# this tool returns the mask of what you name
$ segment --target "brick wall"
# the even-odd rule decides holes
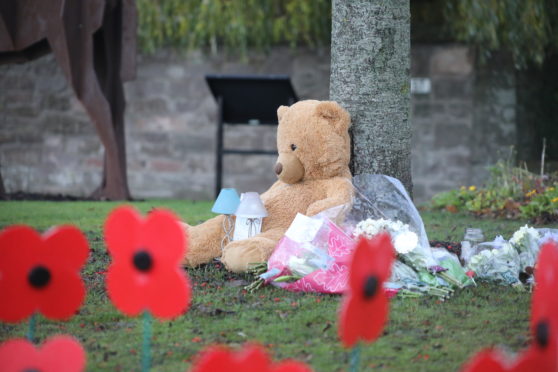
[[[126,128],[129,184],[134,197],[143,198],[153,197],[203,199],[212,198],[214,185],[216,105],[204,81],[206,73],[239,74],[289,74],[299,98],[327,99],[329,90],[329,52],[291,51],[285,48],[276,48],[268,55],[250,55],[247,62],[219,57],[208,57],[193,53],[183,56],[164,51],[154,56],[139,56],[137,80],[125,84],[127,101]],[[412,77],[429,77],[433,88],[429,94],[413,94],[412,101],[414,196],[419,203],[426,200],[436,192],[479,181],[475,176],[485,160],[494,158],[491,145],[479,140],[478,133],[492,133],[491,140],[498,141],[499,148],[508,146],[514,131],[514,97],[513,82],[496,83],[505,79],[490,79],[476,72],[474,61],[467,48],[453,45],[445,46],[419,45],[412,49]],[[0,167],[8,193],[16,191],[89,195],[100,182],[103,148],[83,109],[70,90],[52,56],[46,56],[28,64],[0,66]],[[225,158],[224,187],[235,187],[240,191],[264,191],[275,181],[273,166],[276,160],[271,156],[244,156],[230,155]],[[229,147],[275,149],[275,127],[245,127],[226,131],[225,144]],[[497,100],[482,94],[493,89]]]

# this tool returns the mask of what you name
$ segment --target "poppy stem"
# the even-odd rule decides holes
[[[36,323],[36,313],[33,313],[30,318],[29,321],[28,327],[27,338],[32,343],[35,335]]]
[[[349,361],[350,363],[350,372],[357,372],[359,368],[360,362],[361,345],[362,344],[358,343],[352,348]]]
[[[146,372],[149,371],[151,362],[151,348],[152,326],[152,317],[149,311],[145,311],[143,315],[143,322],[144,320],[143,329],[143,339],[142,362],[142,372]]]

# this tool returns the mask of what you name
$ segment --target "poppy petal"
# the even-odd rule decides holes
[[[533,345],[528,349],[520,355],[512,369],[513,372],[520,372],[543,371],[558,371],[558,360],[552,354],[540,349]]]
[[[72,226],[59,226],[49,230],[44,236],[43,249],[43,257],[49,261],[54,261],[59,265],[63,266],[68,269],[72,269],[79,271],[84,265],[89,255],[89,246],[86,238],[80,230]]]
[[[141,243],[151,250],[156,256],[158,261],[162,261],[169,264],[178,265],[182,260],[185,255],[185,231],[180,225],[177,218],[171,212],[164,210],[153,210],[148,216],[140,232],[140,239]]]
[[[33,344],[26,340],[22,339],[18,339],[10,340],[0,345],[0,364],[3,372],[18,372],[30,370],[39,370],[43,372],[79,372],[85,370],[85,352],[79,342],[68,336],[56,336],[46,341],[40,349],[35,348]]]
[[[462,370],[462,372],[504,372],[509,370],[504,367],[504,359],[501,354],[492,350],[485,350],[478,353],[471,361],[466,364]]]
[[[267,371],[271,363],[270,358],[260,346],[253,344],[247,344],[241,351],[235,355],[235,359],[245,372],[256,372]]]
[[[0,234],[0,273],[5,269],[10,268],[17,271],[35,256],[37,250],[42,246],[42,239],[40,234],[30,227],[22,225],[15,225],[5,228]]]
[[[233,354],[227,349],[220,347],[211,347],[202,353],[195,363],[190,372],[215,372],[219,371],[242,372],[241,367],[234,365],[234,361]]]
[[[13,339],[5,342],[0,345],[0,366],[2,366],[2,371],[7,372],[19,372],[35,367],[35,363],[37,362],[37,353],[35,347],[28,341],[24,339]]]
[[[106,277],[106,283],[109,296],[115,307],[128,316],[136,316],[147,308],[145,289],[149,279],[146,274],[140,274],[129,265],[119,264],[114,264],[109,267]]]
[[[272,366],[272,367],[269,372],[312,372],[312,369],[303,363],[297,361],[287,360]]]
[[[44,363],[49,367],[47,372],[77,372],[85,370],[86,360],[86,354],[80,343],[72,337],[68,336],[57,336],[47,341],[43,346],[41,352]]]
[[[138,239],[142,224],[142,217],[135,209],[129,206],[124,206],[116,209],[107,217],[105,224],[105,230],[104,234],[107,248],[114,261],[127,260],[138,246]]]
[[[7,228],[0,233],[0,303],[5,304],[10,304],[10,306],[0,306],[0,320],[8,322],[18,322],[30,316],[36,309],[37,305],[30,286],[28,282],[28,273],[32,266],[32,262],[36,259],[36,254],[42,244],[41,237],[36,231],[27,226],[13,226]]]
[[[359,300],[358,296],[346,296],[342,308],[342,313],[340,317],[339,332],[339,336],[343,344],[347,349],[353,346],[360,340],[370,342],[374,341],[381,333],[387,320],[388,310],[388,302],[386,297],[382,294],[367,303]]]
[[[371,342],[380,336],[383,330],[384,326],[388,320],[389,307],[387,297],[382,293],[375,298],[369,301],[363,306],[359,306],[355,316],[358,319],[362,319],[361,327],[364,325],[361,336],[364,341]]]
[[[157,275],[153,274],[153,278],[149,285],[145,288],[146,290],[144,295],[146,299],[148,309],[152,312],[155,317],[165,319],[171,319],[183,314],[188,308],[190,303],[191,293],[189,282],[182,272],[182,269],[178,268],[168,272],[161,270]]]
[[[27,277],[22,275],[16,275],[18,274],[14,268],[8,268],[5,270],[0,269],[0,303],[4,304],[0,308],[0,320],[13,323],[21,321],[30,316],[37,309],[36,301],[29,285],[27,281]],[[10,304],[8,307],[5,304]]]
[[[83,282],[78,274],[70,269],[60,268],[53,271],[48,287],[42,290],[34,291],[39,306],[38,310],[46,317],[50,319],[62,320],[66,320],[72,317],[81,306],[85,297],[86,290]]]

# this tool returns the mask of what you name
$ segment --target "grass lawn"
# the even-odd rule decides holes
[[[193,285],[193,303],[187,314],[171,322],[153,322],[153,371],[186,371],[195,355],[205,346],[217,343],[237,347],[248,341],[256,341],[265,346],[275,359],[294,358],[306,362],[317,371],[339,371],[348,369],[348,353],[341,347],[337,337],[337,312],[340,296],[292,293],[267,286],[253,293],[246,293],[242,287],[252,280],[248,276],[228,273],[218,264],[214,263],[187,271]],[[482,284],[477,287],[460,291],[445,303],[429,297],[415,299],[392,299],[390,320],[382,337],[373,345],[363,347],[361,359],[362,370],[417,371],[457,371],[473,352],[484,346],[498,345],[512,352],[525,347],[529,340],[528,326],[530,293],[521,293],[507,287]],[[104,218],[119,203],[105,202],[30,202],[0,202],[0,228],[17,223],[28,224],[42,231],[54,225],[70,223],[80,228],[87,236],[92,252],[84,272],[88,293],[85,304],[77,315],[68,322],[51,322],[39,317],[36,335],[39,342],[56,333],[69,333],[80,339],[88,354],[88,371],[139,371],[141,343],[141,318],[125,318],[112,306],[105,293],[104,275],[109,259],[103,242],[102,229]],[[422,215],[430,240],[460,241],[466,227],[481,227],[488,241],[500,233],[506,238],[527,221],[479,220],[467,215],[424,211]],[[144,213],[155,207],[170,208],[187,222],[194,224],[211,217],[211,202],[166,201],[151,200],[131,203]],[[0,328],[0,341],[25,335],[27,324],[15,325],[1,323]]]

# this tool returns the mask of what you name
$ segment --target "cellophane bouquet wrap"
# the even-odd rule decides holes
[[[347,286],[349,264],[355,243],[343,230],[323,214],[311,217],[298,214],[285,234],[276,247],[268,262],[268,271],[261,276],[264,280],[282,288],[293,291],[317,292],[326,293],[343,293]]]

